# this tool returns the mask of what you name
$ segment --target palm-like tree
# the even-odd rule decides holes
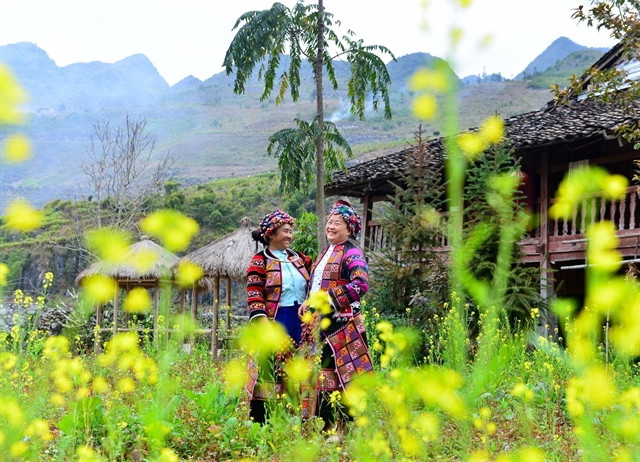
[[[225,55],[224,64],[227,74],[231,74],[235,69],[234,92],[240,94],[244,92],[246,82],[259,64],[259,78],[264,79],[263,100],[270,96],[277,81],[278,87],[276,105],[282,102],[288,89],[294,102],[299,98],[301,60],[306,59],[312,66],[316,90],[317,111],[315,119],[310,123],[296,119],[296,128],[284,129],[272,135],[269,140],[268,154],[277,158],[281,174],[281,189],[286,191],[310,186],[314,172],[316,177],[316,209],[318,217],[318,251],[324,247],[324,207],[325,161],[327,173],[344,166],[343,150],[351,157],[351,149],[334,124],[324,121],[323,102],[323,69],[335,91],[338,87],[333,61],[339,57],[350,63],[350,76],[347,86],[351,114],[364,119],[366,97],[370,92],[374,110],[383,103],[385,118],[391,118],[388,88],[391,82],[386,66],[378,54],[396,57],[386,47],[375,45],[366,46],[349,30],[341,39],[331,28],[333,15],[324,11],[323,0],[318,0],[317,5],[305,5],[301,0],[291,9],[280,3],[274,3],[270,9],[243,13],[232,28],[238,30]],[[290,58],[288,68],[276,76],[283,55],[288,48]]]

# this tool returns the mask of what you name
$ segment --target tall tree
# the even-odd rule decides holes
[[[449,294],[447,265],[441,248],[446,233],[442,213],[446,206],[446,193],[442,158],[431,150],[421,125],[414,135],[415,142],[407,155],[405,171],[396,183],[391,183],[395,192],[379,211],[379,219],[385,233],[385,243],[370,255],[372,275],[376,283],[369,296],[369,301],[390,319],[407,316],[410,325],[420,326],[426,338],[434,335],[440,327],[438,320],[444,319],[447,313],[446,304]]]
[[[344,160],[341,149],[351,156],[351,149],[334,124],[325,121],[323,107],[323,70],[335,91],[338,87],[333,61],[341,56],[350,64],[350,76],[347,85],[351,114],[364,119],[366,97],[370,91],[374,110],[383,102],[385,118],[391,118],[388,86],[391,82],[386,66],[380,55],[388,55],[395,60],[395,56],[384,46],[363,44],[361,40],[356,40],[351,29],[341,38],[333,29],[333,15],[324,11],[323,0],[318,0],[317,5],[306,5],[300,0],[291,9],[280,3],[274,3],[269,10],[245,12],[236,22],[232,30],[238,30],[225,55],[224,65],[228,75],[235,71],[234,92],[240,94],[244,92],[246,83],[259,64],[259,79],[265,78],[261,101],[269,97],[277,79],[279,87],[275,101],[277,105],[283,101],[288,88],[293,101],[297,101],[301,82],[300,74],[303,57],[311,65],[316,89],[316,117],[310,124],[296,119],[296,128],[281,130],[270,137],[268,154],[278,158],[281,172],[281,190],[288,191],[309,187],[315,170],[316,182],[316,211],[318,215],[318,251],[324,247],[324,187],[327,174],[338,168],[344,168]],[[288,68],[280,69],[281,58],[288,48],[290,58]],[[309,148],[315,146],[315,153]]]
[[[513,229],[509,272],[503,298],[498,305],[503,308],[511,328],[529,327],[532,321],[531,308],[541,307],[544,302],[540,298],[535,281],[539,278],[539,268],[525,266],[522,262],[522,248],[515,243],[526,235],[526,216],[525,209],[526,197],[522,189],[524,179],[521,175],[520,158],[514,156],[514,148],[506,144],[492,146],[468,166],[467,179],[463,192],[465,207],[464,212],[465,220],[463,231],[466,242],[475,242],[474,250],[468,257],[468,271],[475,279],[492,285],[497,271],[500,247],[504,238],[499,231],[509,228]],[[515,179],[518,186],[512,192],[512,197],[508,196],[509,188],[500,183],[501,178]],[[480,307],[483,311],[488,307]]]
[[[159,156],[154,154],[156,137],[147,130],[147,122],[143,119],[134,119],[127,114],[123,126],[113,127],[108,121],[94,122],[90,145],[86,149],[87,155],[81,166],[86,182],[86,190],[94,207],[96,226],[101,227],[105,226],[129,231],[133,229],[145,207],[145,202],[152,193],[160,191],[176,159],[170,152]]]

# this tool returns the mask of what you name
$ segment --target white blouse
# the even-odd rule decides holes
[[[335,245],[331,244],[325,253],[321,261],[317,264],[313,273],[311,286],[310,293],[321,289],[322,277],[325,267],[329,259],[333,252]]]

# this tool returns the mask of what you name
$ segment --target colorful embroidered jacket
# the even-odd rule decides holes
[[[360,302],[360,298],[368,291],[368,267],[364,255],[360,249],[350,241],[345,241],[344,243],[335,245],[325,267],[321,268],[315,268],[332,246],[327,247],[317,259],[311,270],[312,275],[315,271],[322,271],[321,289],[328,292],[330,302],[335,311],[334,316],[350,318],[354,315],[352,303]]]
[[[247,290],[249,315],[250,319],[260,315],[265,315],[270,319],[274,319],[278,310],[282,289],[282,283],[281,262],[266,249],[257,253],[253,257],[247,270]],[[304,254],[287,249],[288,258],[304,278],[309,282],[309,270],[311,266],[311,259]]]

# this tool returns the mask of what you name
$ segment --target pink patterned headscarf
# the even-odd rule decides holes
[[[361,228],[361,219],[355,211],[347,201],[342,200],[338,200],[333,206],[328,213],[328,217],[332,215],[340,215],[345,221],[350,232],[350,237],[355,237],[359,232]]]
[[[276,209],[275,211],[265,216],[258,227],[258,230],[263,238],[271,236],[275,230],[284,224],[289,224],[293,226],[295,225],[295,219],[285,212],[281,211],[280,209]]]

